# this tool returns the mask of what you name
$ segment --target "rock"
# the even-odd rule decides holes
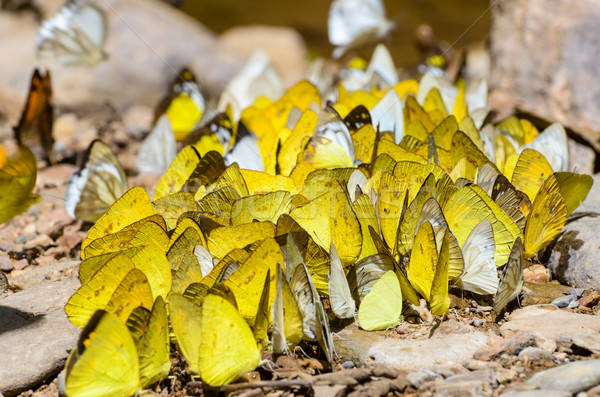
[[[572,295],[568,295],[566,296],[560,297],[551,302],[551,304],[556,306],[560,308],[564,308],[570,305],[571,303],[572,302],[576,300],[576,296]]]
[[[538,346],[546,349],[551,352],[555,349],[557,340],[561,337],[573,338],[575,335],[596,333],[600,333],[600,318],[596,316],[574,313],[558,309],[555,305],[541,305],[526,307],[515,311],[511,314],[508,321],[500,327],[500,332],[503,336],[518,332],[527,332],[533,334],[538,340]]]
[[[574,345],[589,351],[595,354],[600,354],[600,334],[594,333],[596,334],[582,334],[576,335],[571,338]]]
[[[17,285],[22,289],[27,289],[41,285],[50,281],[60,281],[66,279],[77,280],[80,261],[64,261],[42,267],[35,267],[24,272],[18,273],[11,273],[9,277],[11,284]]]
[[[577,129],[591,144],[598,145],[600,125],[600,114],[593,99],[600,96],[600,82],[596,78],[600,73],[600,65],[597,61],[600,51],[600,42],[596,39],[600,34],[600,26],[596,23],[600,18],[600,3],[594,0],[567,0],[561,1],[539,0],[526,1],[512,0],[500,0],[492,9],[492,25],[489,37],[492,62],[490,87],[510,94],[521,106],[547,119],[557,121]]]
[[[570,294],[573,295],[577,298],[580,298],[583,294],[585,291],[585,289],[583,288],[570,288],[566,291]]]
[[[571,397],[572,395],[571,393],[563,391],[555,390],[541,389],[536,390],[516,391],[511,390],[501,394],[500,397]]]
[[[552,361],[553,357],[551,353],[544,349],[536,347],[527,347],[520,352],[519,351],[518,358],[526,365],[532,362]]]
[[[594,178],[594,184],[586,199],[571,216],[581,215],[582,216],[568,223],[563,229],[552,248],[547,265],[552,272],[554,277],[562,283],[575,287],[600,290],[600,258],[597,254],[597,248],[600,244],[599,236],[596,232],[600,224],[600,175],[596,174]]]
[[[406,377],[407,380],[413,388],[417,389],[428,379],[430,375],[428,371],[420,370],[422,371],[416,371],[408,373]]]
[[[26,259],[21,259],[14,263],[14,265],[13,265],[15,270],[22,270],[28,266],[29,266],[29,261]]]
[[[579,302],[579,307],[591,307],[597,304],[600,299],[600,293],[596,292],[597,291],[593,291],[586,295],[581,297],[578,302]]]
[[[434,396],[492,396],[492,389],[496,384],[496,379],[493,373],[487,370],[481,370],[468,373],[454,375],[442,381],[436,383]]]
[[[10,258],[7,256],[0,256],[0,270],[5,272],[9,272],[13,270],[14,267],[12,262]]]
[[[535,346],[535,338],[531,333],[523,332],[517,332],[519,333],[511,334],[503,338],[492,335],[488,338],[488,345],[485,347],[476,351],[472,357],[477,360],[489,361],[499,356],[504,353],[510,355],[515,355],[527,347]]]
[[[600,383],[600,359],[595,360],[579,361],[563,365],[537,373],[530,378],[526,383],[527,386],[556,390],[560,390],[572,393],[576,393],[580,391],[586,390]]]
[[[344,361],[346,362],[342,363],[342,367],[345,369],[349,369],[354,368],[355,365],[354,364],[352,361]]]
[[[220,41],[225,49],[240,55],[246,59],[255,48],[260,48],[268,54],[283,80],[285,86],[290,86],[305,77],[307,66],[307,47],[301,35],[295,30],[288,27],[278,26],[254,25],[248,26],[237,26],[229,29],[221,34]]]
[[[418,339],[402,339],[386,337],[380,333],[368,332],[359,329],[354,325],[348,326],[338,333],[340,340],[336,340],[336,350],[340,356],[348,358],[363,365],[377,363],[384,364],[396,369],[408,369],[412,371],[430,368],[436,366],[461,365],[472,358],[473,353],[478,349],[486,345],[487,337],[484,333],[477,331],[472,327],[450,320],[442,324],[430,339],[425,335]]]
[[[572,139],[568,139],[569,157],[569,170],[573,170],[578,173],[583,173],[591,175],[595,172],[594,168],[596,157],[595,151],[590,146],[582,144]]]
[[[524,269],[523,275],[526,282],[539,283],[541,284],[549,282],[551,278],[551,272],[543,265],[536,264]]]
[[[526,307],[527,306],[543,304],[548,304],[559,297],[568,295],[568,287],[566,286],[555,283],[539,284],[525,281],[523,292],[524,295],[521,301],[522,306]]]
[[[109,59],[92,68],[80,67],[52,67],[53,98],[56,105],[69,107],[89,105],[99,107],[107,101],[118,109],[125,109],[132,104],[155,106],[175,74],[184,66],[189,65],[201,80],[205,91],[213,95],[219,94],[228,81],[242,67],[243,59],[239,54],[224,49],[215,34],[190,17],[159,1],[137,0],[108,0],[99,6],[105,9],[108,17],[107,38],[105,46]],[[0,76],[0,87],[7,87],[5,94],[18,104],[22,104],[29,85],[32,70],[22,65],[36,65],[35,40],[39,25],[31,19],[8,13],[0,13],[0,33],[4,39],[0,42],[0,52],[4,55],[3,72]],[[63,0],[44,1],[44,7],[50,17],[64,4]],[[9,115],[8,120],[12,125],[17,122],[21,110],[20,106],[13,106],[6,110],[17,111]]]
[[[70,323],[64,311],[64,306],[69,298],[76,290],[79,285],[78,280],[65,280],[60,282],[47,282],[34,288],[21,291],[2,299],[0,307],[0,360],[3,370],[0,379],[0,391],[6,395],[12,395],[36,385],[59,372],[65,363],[69,351],[76,343],[80,330]]]

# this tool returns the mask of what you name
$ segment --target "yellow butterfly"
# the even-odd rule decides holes
[[[355,158],[355,150],[351,135],[348,129],[337,112],[333,108],[329,107],[321,111],[313,135],[305,145],[302,156],[302,160],[314,166],[316,169],[327,168],[353,167]]]
[[[402,296],[399,281],[394,271],[389,270],[382,275],[374,284],[370,291],[364,298],[359,306],[358,319],[360,327],[366,330],[385,330],[395,326],[399,323],[402,311]]]
[[[171,134],[179,141],[184,140],[201,120],[206,108],[206,103],[194,75],[191,70],[187,68],[183,68],[179,72],[171,84],[169,91],[160,101],[156,109],[154,124],[159,125],[159,120],[164,113],[170,122],[169,125],[172,129]]]
[[[126,325],[114,315],[98,309],[92,316],[81,334],[76,347],[72,350],[66,363],[65,388],[67,396],[116,396],[128,397],[135,394],[143,388],[140,378],[140,367],[135,343]]]
[[[143,388],[149,386],[167,377],[171,366],[170,355],[169,326],[165,301],[160,295],[154,302],[151,312],[141,306],[133,310],[126,323],[135,343],[139,359],[141,383]]]
[[[11,219],[15,216],[27,210],[31,204],[39,200],[39,196],[32,193],[36,183],[37,173],[37,162],[35,157],[31,151],[25,146],[19,146],[16,151],[8,156],[4,147],[0,146],[0,195],[2,198],[0,201],[0,223],[3,223]]]

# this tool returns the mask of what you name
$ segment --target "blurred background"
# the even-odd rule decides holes
[[[433,27],[433,33],[438,40],[447,42],[459,48],[474,42],[484,40],[489,32],[491,17],[488,11],[490,1],[484,0],[388,0],[384,2],[388,18],[396,21],[396,27],[387,43],[397,67],[412,67],[420,61],[420,55],[415,43],[415,30],[421,23]],[[250,1],[228,0],[186,0],[181,2],[181,10],[194,17],[214,32],[221,33],[234,26],[256,24],[286,26],[293,28],[299,32],[305,40],[311,55],[318,55],[329,57],[333,48],[328,42],[327,29],[327,19],[330,1],[320,0],[260,0]],[[362,55],[369,57],[370,53]],[[366,49],[371,52],[372,47]]]

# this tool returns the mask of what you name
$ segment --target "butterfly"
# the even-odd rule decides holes
[[[348,282],[340,259],[334,244],[331,242],[330,254],[331,256],[329,274],[329,298],[332,311],[340,318],[353,318],[356,308],[355,302],[352,296]]]
[[[71,217],[93,222],[97,221],[117,199],[127,191],[128,185],[124,171],[111,148],[100,140],[96,139],[90,145],[84,154],[82,166],[72,175],[68,182],[65,197],[65,209]]]
[[[264,96],[272,100],[278,99],[284,93],[284,88],[282,80],[268,55],[260,49],[256,49],[251,53],[243,67],[237,75],[232,78],[221,95],[217,108],[220,112],[225,111],[230,105],[234,121],[239,119],[241,114],[244,109],[253,104],[258,97]]]
[[[54,141],[52,134],[53,120],[54,120],[53,107],[51,103],[52,96],[51,77],[49,70],[42,75],[38,69],[35,69],[32,77],[28,97],[19,123],[14,129],[16,139],[19,144],[28,146],[36,156],[37,158],[48,160]]]
[[[340,58],[348,49],[353,48],[384,38],[395,26],[394,22],[386,19],[384,6],[382,0],[334,0],[331,4],[329,11],[328,22],[328,33],[330,43],[336,47],[333,53],[333,58]]]
[[[102,310],[97,310],[90,319],[81,334],[76,347],[70,353],[65,368],[65,391],[68,396],[86,395],[97,396],[129,396],[133,395],[142,388],[140,377],[140,369],[135,342],[125,324],[114,315]]]
[[[384,330],[393,327],[399,323],[402,310],[402,297],[399,280],[394,271],[390,270],[383,274],[374,284],[369,292],[364,298],[359,306],[358,315],[358,321],[361,328],[367,330]]]
[[[39,59],[49,63],[57,63],[72,66],[79,66],[84,65],[93,66],[108,58],[103,49],[107,29],[105,12],[98,6],[94,0],[69,0],[56,16],[43,22],[38,32],[36,43],[37,54]]]
[[[258,138],[255,133],[251,131],[241,122],[238,125],[234,143],[230,150],[223,157],[226,165],[230,165],[237,162],[241,168],[259,171],[264,171],[263,157],[258,142]]]
[[[186,359],[190,372],[201,376],[202,380],[211,386],[220,386],[232,381],[257,367],[260,362],[260,352],[252,331],[233,303],[224,297],[214,292],[209,292],[203,300],[201,307],[196,305],[189,299],[177,293],[171,293],[168,298],[170,319],[177,343],[181,352]]]
[[[507,305],[519,295],[524,284],[523,271],[524,267],[523,246],[521,238],[517,238],[512,248],[508,261],[504,267],[493,303],[493,308],[496,313],[501,313]]]
[[[163,114],[167,116],[171,124],[174,136],[178,140],[184,140],[201,120],[205,112],[206,102],[193,73],[187,68],[183,68],[177,75],[171,84],[170,88],[166,95],[160,100],[155,112],[155,117],[154,122],[156,125]]]
[[[353,167],[355,159],[355,150],[353,141],[348,128],[335,109],[331,107],[327,107],[319,113],[319,117],[313,135],[305,145],[303,153],[302,160],[312,165],[317,169],[324,168]]]
[[[0,146],[0,224],[5,222],[22,213],[28,209],[31,204],[37,202],[40,197],[32,193],[36,184],[37,174],[37,162],[33,153],[25,146],[21,146],[7,151],[4,146]]]
[[[170,119],[166,114],[159,118],[153,129],[143,141],[138,153],[137,166],[138,171],[142,173],[146,172],[158,175],[162,175],[166,172],[170,165],[177,155],[177,148],[174,133]]]

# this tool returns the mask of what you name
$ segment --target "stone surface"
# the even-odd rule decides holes
[[[483,333],[476,331],[471,327],[451,320],[443,323],[430,339],[425,336],[418,339],[402,339],[386,337],[380,333],[370,333],[359,329],[354,325],[347,327],[338,333],[340,340],[335,339],[337,353],[342,356],[364,364],[381,363],[397,369],[408,369],[412,371],[434,367],[461,364],[471,359],[474,352],[478,349],[486,345],[488,336]]]
[[[2,376],[0,376],[0,391],[6,395],[12,395],[36,385],[51,376],[57,374],[64,365],[68,352],[76,343],[80,330],[70,323],[64,311],[64,306],[69,298],[76,290],[79,285],[79,281],[67,279],[59,282],[46,282],[34,288],[24,290],[0,300],[0,361],[2,365]]]
[[[490,370],[479,370],[468,373],[454,375],[442,381],[436,383],[435,388],[436,393],[435,396],[481,396],[492,395],[492,388],[496,383],[495,375]]]
[[[64,261],[41,267],[34,267],[23,272],[14,272],[9,275],[9,280],[12,285],[18,286],[19,289],[23,290],[38,286],[46,283],[49,281],[59,281],[65,279],[69,279],[76,280],[78,277],[78,272],[80,261]]]
[[[554,360],[552,354],[544,349],[536,347],[528,347],[519,352],[518,357],[521,361],[523,361],[526,365],[531,362],[536,362],[549,360],[550,361]]]
[[[536,343],[534,335],[528,332],[518,332],[509,334],[503,338],[501,338],[495,335],[491,335],[488,339],[486,347],[478,350],[474,353],[473,358],[477,360],[489,361],[501,355],[502,354],[515,355],[519,354],[524,348],[535,346]]]
[[[566,391],[572,393],[576,393],[580,391],[586,390],[600,383],[600,360],[590,360],[586,361],[580,361],[567,364],[540,372],[532,376],[525,384],[528,386]]]
[[[492,7],[492,25],[490,35],[490,48],[492,63],[490,87],[511,94],[515,101],[545,118],[571,126],[581,132],[590,143],[598,145],[600,118],[595,99],[600,96],[600,81],[596,78],[600,73],[600,42],[596,39],[600,34],[600,3],[595,0],[565,0],[561,1],[545,0],[499,0]]]
[[[556,390],[540,389],[535,390],[517,391],[512,390],[501,394],[500,397],[571,397],[572,395],[571,393],[563,391]]]
[[[301,35],[296,31],[288,27],[278,26],[254,25],[247,26],[237,26],[229,29],[221,34],[220,41],[224,48],[245,58],[256,48],[260,48],[268,54],[283,80],[285,86],[291,86],[306,75],[307,63],[307,47]]]
[[[563,229],[552,248],[547,265],[552,272],[554,278],[558,279],[561,283],[576,287],[590,288],[600,290],[600,258],[597,254],[600,243],[597,231],[600,225],[600,174],[593,175],[594,183],[586,199],[571,216],[582,216],[568,223]]]
[[[595,354],[600,354],[600,334],[594,333],[596,334],[582,334],[576,335],[572,337],[573,344],[579,347],[590,351]]]
[[[237,53],[224,50],[215,34],[190,17],[163,3],[155,0],[106,0],[100,5],[106,10],[108,17],[108,31],[105,46],[109,59],[92,68],[80,67],[52,67],[53,96],[55,104],[62,106],[102,105],[107,101],[118,108],[125,108],[132,104],[154,106],[175,74],[182,67],[188,65],[197,73],[207,93],[217,94],[223,89],[226,83],[242,66],[243,58]],[[9,123],[14,124],[18,119],[34,65],[38,64],[35,53],[35,40],[39,24],[27,16],[0,12],[0,51],[4,56],[0,85],[6,90],[0,98],[7,96],[7,103],[18,104],[6,108]],[[52,15],[64,4],[64,0],[48,0],[43,3],[48,15]]]
[[[526,307],[515,311],[511,314],[508,321],[499,328],[502,335],[507,335],[518,332],[527,332],[533,334],[538,340],[538,346],[544,348],[551,352],[555,350],[552,347],[560,337],[565,337],[572,338],[576,335],[598,333],[600,332],[600,317],[596,316],[574,313],[559,309],[555,306],[551,305],[539,305]]]

